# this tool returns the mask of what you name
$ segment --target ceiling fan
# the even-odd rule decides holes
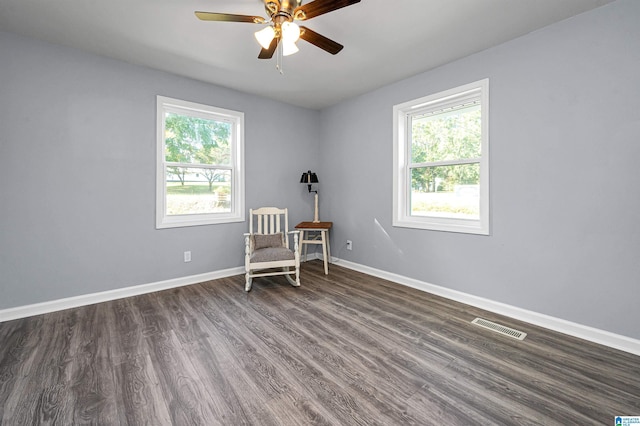
[[[295,43],[300,38],[334,55],[341,51],[344,46],[306,27],[297,25],[294,21],[304,21],[329,12],[358,3],[362,0],[315,0],[302,6],[302,0],[264,0],[264,8],[271,19],[266,19],[260,16],[255,16],[196,11],[195,14],[200,20],[250,23],[259,24],[267,24],[269,25],[254,34],[262,48],[257,58],[262,59],[271,59],[280,42],[282,42],[282,55],[286,56],[295,53],[299,50]]]

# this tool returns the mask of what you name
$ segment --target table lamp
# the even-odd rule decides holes
[[[313,192],[312,191],[312,184],[318,183],[318,179],[316,173],[314,173],[309,170],[308,172],[304,172],[301,176],[300,183],[307,184],[309,193]],[[318,204],[318,192],[319,191],[315,190],[315,205],[314,218],[313,223],[319,223]]]

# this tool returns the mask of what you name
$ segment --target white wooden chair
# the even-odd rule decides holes
[[[296,287],[300,286],[299,272],[300,268],[300,256],[298,248],[299,231],[288,231],[288,209],[282,209],[274,207],[264,207],[257,209],[249,209],[249,232],[244,234],[245,240],[245,264],[246,278],[245,291],[251,291],[253,278],[278,275],[284,275],[291,285]],[[294,246],[292,251],[289,247],[289,235],[293,235]],[[276,272],[272,269],[281,269]],[[295,274],[295,279],[291,277]]]

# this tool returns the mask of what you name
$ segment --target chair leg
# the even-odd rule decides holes
[[[249,292],[251,290],[252,286],[252,279],[249,272],[247,272],[245,276],[246,277],[245,290],[247,292]]]
[[[299,272],[298,268],[296,268],[296,279],[294,280],[291,276],[290,274],[286,274],[285,276],[288,281],[291,285],[295,287],[300,287]],[[285,267],[284,266],[283,271],[289,271],[289,267]]]

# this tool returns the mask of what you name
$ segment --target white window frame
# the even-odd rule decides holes
[[[240,222],[245,222],[245,212],[244,139],[244,113],[197,103],[161,96],[157,95],[157,126],[156,223],[156,229]],[[167,163],[165,159],[165,118],[166,112],[170,112],[229,122],[233,125],[231,148],[231,164],[229,168],[232,176],[231,203],[231,211],[222,213],[171,215],[166,215],[166,175]]]
[[[393,106],[393,226],[422,229],[488,235],[490,231],[490,209],[489,196],[490,190],[489,167],[489,79],[485,79]],[[467,219],[411,215],[411,172],[409,167],[411,160],[411,137],[410,120],[412,116],[453,106],[471,99],[479,99],[482,113],[481,132],[481,156],[479,160],[480,170],[480,192],[479,220]]]

